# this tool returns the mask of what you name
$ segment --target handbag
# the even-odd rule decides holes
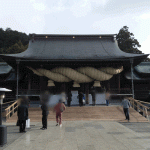
[[[64,110],[63,105],[61,105],[60,110],[60,112],[63,112]]]
[[[63,107],[60,107],[60,111],[63,112],[64,111]]]
[[[26,128],[30,128],[30,119],[27,119],[26,122]]]

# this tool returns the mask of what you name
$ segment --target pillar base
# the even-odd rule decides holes
[[[3,125],[0,125],[0,146],[2,146],[7,143],[7,127]]]

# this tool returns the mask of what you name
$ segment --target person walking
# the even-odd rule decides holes
[[[43,103],[41,107],[42,111],[42,126],[43,124],[42,128],[39,128],[43,130],[47,129],[47,120],[49,112],[48,105],[47,107],[46,103]]]
[[[129,108],[131,105],[128,99],[127,98],[126,96],[122,101],[123,110],[126,118],[126,120],[130,121],[128,120],[130,120],[129,113]]]
[[[20,133],[25,132],[26,132],[25,129],[26,125],[26,121],[28,118],[28,103],[26,99],[24,98],[22,98],[20,102],[20,106],[19,104],[17,113],[19,125],[20,128],[19,129]]]
[[[66,108],[61,99],[60,99],[58,104],[54,107],[54,112],[56,112],[56,122],[57,122],[56,126],[60,125],[61,128],[62,126],[62,113],[64,112]]]

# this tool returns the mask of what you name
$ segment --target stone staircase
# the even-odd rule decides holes
[[[121,106],[86,106],[80,107],[76,106],[78,107],[66,107],[66,111],[63,114],[63,120],[67,121],[80,120],[97,120],[110,121],[127,122],[127,120],[125,120],[125,117]],[[33,107],[29,108],[29,117],[32,123],[33,122],[41,122],[42,118],[42,113],[41,108],[31,108]],[[148,120],[132,108],[130,108],[130,122],[148,122]],[[48,116],[48,121],[55,121],[55,112],[54,114],[51,108],[49,115]],[[7,120],[7,122],[16,122],[17,120],[17,113],[15,113],[12,117]]]

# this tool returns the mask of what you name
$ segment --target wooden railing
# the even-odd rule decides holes
[[[148,105],[150,105],[150,103],[148,102],[137,100],[138,102]]]
[[[18,100],[15,101],[15,102],[5,109],[5,114],[6,120],[10,118],[15,112],[16,108],[17,110],[18,104]]]
[[[148,112],[147,110],[150,109],[150,107],[148,107],[142,104],[143,103],[150,104],[150,103],[139,101],[141,100],[136,100],[131,97],[128,97],[128,99],[130,102],[132,107],[138,112],[142,112],[143,116],[147,118],[149,121]]]

